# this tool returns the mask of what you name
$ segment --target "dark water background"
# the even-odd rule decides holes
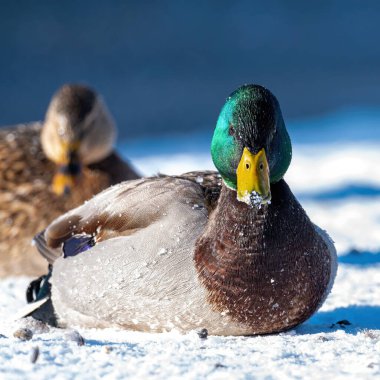
[[[351,107],[380,107],[380,1],[339,0],[335,1],[274,0],[258,1],[55,1],[4,1],[0,0],[0,126],[43,118],[47,104],[53,92],[65,82],[82,82],[90,84],[102,93],[118,124],[123,138],[213,128],[220,107],[229,93],[242,83],[257,82],[270,88],[280,100],[284,115],[288,120],[305,118]]]

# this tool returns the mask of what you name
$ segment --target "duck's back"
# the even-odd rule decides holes
[[[98,192],[121,179],[127,179],[128,172],[123,170],[122,161],[115,155],[107,160],[115,160],[107,164],[96,164],[94,168],[84,168],[80,183],[69,196],[58,196],[51,191],[52,178],[57,170],[55,164],[46,158],[40,143],[41,123],[29,124],[0,129],[0,276],[13,275],[35,275],[42,274],[46,269],[46,263],[35,251],[31,246],[33,236],[61,214],[79,205]],[[107,169],[111,167],[114,173],[108,174]]]

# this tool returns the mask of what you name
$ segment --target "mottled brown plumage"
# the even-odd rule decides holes
[[[40,135],[42,127],[41,123],[32,124],[0,129],[0,276],[15,275],[37,275],[46,272],[46,261],[39,256],[31,245],[33,236],[61,214],[72,208],[77,206],[95,194],[107,187],[122,180],[138,178],[136,172],[126,163],[121,160],[116,153],[112,153],[100,162],[84,167],[78,184],[69,195],[58,196],[52,192],[51,187],[52,179],[57,169],[55,164],[46,158],[41,146]]]

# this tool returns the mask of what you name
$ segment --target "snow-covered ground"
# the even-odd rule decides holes
[[[13,322],[12,317],[24,304],[24,292],[29,278],[0,280],[0,335],[0,366],[0,379],[82,379],[107,378],[168,379],[172,378],[193,379],[365,379],[380,378],[380,138],[371,141],[362,134],[341,139],[335,136],[347,136],[344,131],[350,122],[334,119],[334,134],[314,128],[304,136],[295,129],[293,162],[286,179],[313,221],[328,232],[336,243],[339,257],[338,275],[332,292],[319,312],[297,329],[283,334],[259,337],[210,337],[201,340],[195,332],[183,335],[174,331],[160,334],[151,334],[126,331],[78,329],[87,342],[83,347],[66,338],[67,331],[55,329],[42,333],[36,330],[32,340],[24,342],[13,337],[13,332],[20,326],[20,322]],[[183,139],[176,137],[130,141],[120,144],[121,149],[145,175],[161,172],[171,174],[193,170],[213,168],[208,150],[210,135],[194,134]],[[35,347],[39,347],[39,357],[34,365],[30,359]],[[341,128],[341,135],[336,131]]]

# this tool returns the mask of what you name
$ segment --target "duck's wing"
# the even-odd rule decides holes
[[[212,212],[215,208],[220,195],[222,181],[221,176],[218,172],[214,171],[191,171],[193,172],[188,172],[181,175],[180,178],[182,178],[195,182],[201,186],[204,192],[205,202],[209,212]]]
[[[206,188],[217,188],[221,186],[221,175],[216,171],[207,170],[205,171],[197,171],[187,172],[179,176],[179,177],[187,179],[197,183]]]
[[[177,202],[190,203],[204,207],[205,201],[204,192],[201,186],[195,182],[183,178],[165,176],[124,182],[107,189],[82,205],[61,216],[51,223],[42,234],[36,236],[35,241],[37,247],[42,256],[52,263],[59,257],[63,255],[71,256],[88,249],[93,245],[106,240],[131,235],[142,229],[146,228],[168,213],[174,196]]]

